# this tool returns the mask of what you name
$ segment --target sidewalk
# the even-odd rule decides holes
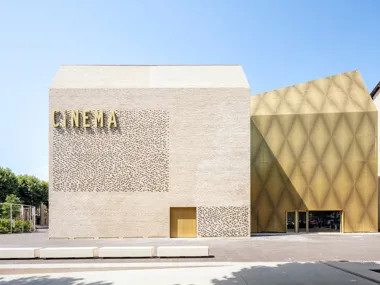
[[[208,262],[223,261],[238,262],[279,261],[289,262],[293,261],[348,260],[360,260],[367,261],[380,259],[380,234],[312,234],[290,235],[260,236],[241,238],[210,238],[188,239],[152,238],[142,239],[102,240],[49,240],[46,231],[33,234],[0,235],[0,247],[7,248],[30,247],[79,247],[146,246],[209,246],[209,252],[214,258],[191,259],[191,261]],[[155,259],[128,259],[128,262],[178,262],[189,261],[189,259]],[[11,260],[0,260],[0,264],[13,263],[25,263],[25,261]],[[62,260],[61,263],[81,263],[81,260]],[[114,259],[108,262],[125,263],[126,259]],[[37,263],[46,262],[40,260],[30,260],[29,263]],[[95,259],[90,262],[99,263],[105,263],[100,259]],[[360,253],[355,249],[360,248]],[[45,261],[52,263],[57,261]]]

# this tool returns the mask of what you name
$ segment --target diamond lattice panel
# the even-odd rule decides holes
[[[300,84],[263,93],[256,95],[251,98],[251,114],[256,116],[259,115],[299,114],[322,113],[359,112],[376,111],[376,107],[373,103],[371,98],[358,71],[352,71]]]
[[[359,73],[355,71],[301,84],[252,97],[251,134],[251,191],[252,207],[251,228],[252,232],[285,232],[285,211],[304,210],[344,210],[344,232],[378,232],[377,143],[377,111],[364,86]]]
[[[336,124],[335,129],[340,130],[339,137],[329,133],[327,125],[321,122],[329,120],[330,114],[319,114],[317,120],[309,119],[310,115],[288,115],[272,116],[271,121],[281,121],[284,116],[296,116],[295,122],[303,122],[294,124],[289,131],[295,137],[278,137],[276,140],[272,133],[285,131],[277,128],[278,124],[268,124],[268,129],[259,129],[256,125],[262,125],[261,120],[269,120],[267,116],[252,116],[252,167],[252,231],[277,232],[285,231],[285,211],[304,210],[343,210],[345,214],[345,231],[377,231],[377,196],[376,127],[371,120],[363,120],[367,116],[361,116],[363,121],[351,130],[345,127],[349,116],[357,116],[357,113],[345,113],[340,120],[335,120]],[[361,135],[359,128],[364,128],[369,131]],[[313,126],[302,127],[308,122],[314,122]],[[314,133],[318,134],[317,138],[311,139]],[[267,133],[265,140],[261,133]],[[310,129],[309,134],[305,129]]]

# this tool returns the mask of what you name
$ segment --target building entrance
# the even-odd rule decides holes
[[[296,217],[295,214],[297,213],[293,212],[287,212],[287,222],[286,220],[287,224],[287,232],[295,232],[295,220],[296,222],[295,217]]]
[[[341,220],[342,212],[340,211],[309,211],[309,232],[341,232],[342,230],[342,218]]]
[[[308,219],[307,212],[298,212],[298,232],[307,232],[308,230]]]
[[[182,207],[180,208],[170,208],[170,237],[175,238],[191,238],[197,236],[196,223],[196,207]]]
[[[308,233],[321,232],[343,232],[342,227],[342,211],[297,211],[291,212],[291,211],[286,213],[286,231],[289,232],[303,233],[310,232]]]

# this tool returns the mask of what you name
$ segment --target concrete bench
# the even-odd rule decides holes
[[[40,249],[40,258],[90,258],[97,257],[95,251],[98,247],[61,247],[57,248],[44,248]]]
[[[39,255],[39,248],[0,248],[0,259],[24,259],[37,258]]]
[[[103,258],[112,257],[152,257],[153,255],[153,247],[103,247],[99,248],[98,253],[99,257]]]
[[[204,257],[209,256],[209,247],[207,246],[169,246],[165,247],[157,247],[157,256],[160,257]]]

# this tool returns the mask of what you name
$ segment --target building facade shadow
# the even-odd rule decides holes
[[[347,284],[367,285],[380,284],[380,275],[377,273],[372,273],[368,269],[368,277],[363,274],[356,274],[355,271],[346,270],[342,270],[337,267],[333,267],[328,263],[315,262],[317,263],[289,263],[270,266],[261,266],[245,268],[232,273],[232,276],[227,276],[222,279],[213,279],[210,284],[219,285],[229,285],[234,284],[239,285],[241,284],[248,285],[306,285]],[[371,276],[371,274],[378,274],[379,278],[375,284],[376,279]],[[359,267],[364,265],[362,264],[350,264]],[[379,264],[371,267],[379,268]]]

